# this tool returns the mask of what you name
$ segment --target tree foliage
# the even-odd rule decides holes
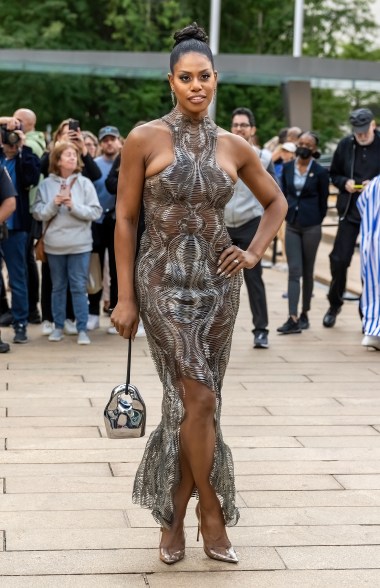
[[[170,51],[173,31],[195,20],[207,29],[209,28],[209,2],[205,0],[109,0],[105,2],[94,2],[90,0],[41,0],[37,3],[33,0],[16,1],[0,0],[0,47],[6,48],[64,49],[83,50]],[[161,115],[171,107],[167,82],[79,76],[55,74],[0,72],[0,114],[10,114],[19,106],[32,108],[38,115],[39,129],[50,123],[54,127],[67,116],[78,118],[84,128],[96,131],[104,124],[116,124],[124,134],[140,119],[150,120]],[[305,0],[304,55],[379,60],[380,50],[373,50],[375,26],[371,11],[373,0]],[[275,0],[222,0],[220,47],[221,53],[292,54],[294,0],[282,3]],[[264,142],[285,124],[280,87],[238,86],[221,84],[218,92],[217,119],[220,126],[229,127],[231,111],[237,106],[244,105],[251,107],[257,117],[260,140]],[[342,93],[338,96],[330,90],[313,90],[314,110],[314,128],[320,131],[324,143],[340,135],[340,125],[345,124],[350,107],[373,102],[373,95],[354,92]]]

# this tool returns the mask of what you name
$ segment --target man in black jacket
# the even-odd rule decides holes
[[[352,126],[352,135],[344,138],[340,141],[334,154],[330,170],[332,182],[339,190],[337,205],[339,217],[339,225],[330,259],[330,266],[332,278],[328,294],[330,306],[323,319],[323,325],[328,328],[333,327],[343,304],[343,296],[346,286],[347,270],[350,265],[360,228],[360,215],[356,205],[358,197],[364,186],[372,179],[380,173],[380,133],[377,131],[373,113],[368,108],[359,108],[351,113],[349,120]]]
[[[26,254],[27,240],[31,225],[31,216],[29,212],[29,188],[38,183],[40,174],[40,160],[25,143],[25,136],[21,129],[14,129],[13,123],[7,125],[3,125],[1,134],[0,163],[6,168],[17,191],[16,209],[7,220],[8,238],[2,242],[2,252],[7,268],[11,284],[13,325],[15,333],[13,343],[26,343],[28,339],[26,331],[29,311]],[[13,131],[11,136],[8,131]]]
[[[5,223],[6,219],[9,218],[16,208],[16,190],[6,169],[2,166],[0,166],[0,249],[2,241],[7,238],[7,231]],[[8,344],[2,341],[0,335],[0,353],[4,353],[8,352],[10,348]]]

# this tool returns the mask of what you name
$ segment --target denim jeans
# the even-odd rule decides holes
[[[63,330],[66,314],[67,285],[70,284],[70,288],[78,332],[87,330],[88,310],[87,284],[89,269],[89,265],[91,252],[62,255],[47,254],[50,270],[52,282],[52,310],[55,327]]]
[[[15,324],[26,326],[28,321],[29,312],[28,293],[27,256],[27,240],[28,236],[27,232],[14,230],[10,230],[8,238],[1,242],[2,255],[5,261],[7,267],[12,295],[12,315]]]

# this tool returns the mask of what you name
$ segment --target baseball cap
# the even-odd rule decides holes
[[[120,137],[120,133],[117,127],[113,126],[105,126],[100,129],[98,135],[99,141],[101,141],[107,136],[111,136],[119,138]]]
[[[364,133],[368,131],[371,122],[375,117],[371,110],[367,108],[360,108],[351,112],[349,119],[352,129],[354,133]]]
[[[289,152],[294,153],[296,152],[296,145],[292,142],[286,142],[281,145],[281,149],[283,149]]]

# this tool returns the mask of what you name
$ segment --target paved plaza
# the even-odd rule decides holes
[[[280,267],[264,270],[270,309],[270,350],[252,350],[251,320],[244,286],[223,397],[223,431],[234,454],[240,523],[228,532],[241,560],[237,566],[209,560],[196,540],[196,524],[193,503],[186,518],[186,558],[171,568],[158,560],[159,531],[149,512],[131,503],[132,480],[147,438],[124,441],[106,439],[102,412],[112,388],[125,378],[127,342],[106,333],[107,320],[102,318],[102,328],[92,334],[92,346],[77,346],[75,337],[53,344],[40,335],[40,326],[29,327],[31,342],[24,346],[12,346],[11,352],[0,358],[0,588],[148,588],[229,588],[235,586],[242,588],[357,588],[380,587],[380,353],[361,347],[361,332],[356,302],[346,303],[334,329],[323,329],[321,322],[327,307],[325,286],[317,285],[310,315],[311,328],[300,335],[280,336],[274,331],[287,317],[287,301],[281,296],[286,289],[286,273]],[[141,391],[148,406],[148,433],[158,424],[162,391],[144,339],[136,339],[133,349],[133,381]],[[3,329],[4,340],[10,340],[11,330]]]

